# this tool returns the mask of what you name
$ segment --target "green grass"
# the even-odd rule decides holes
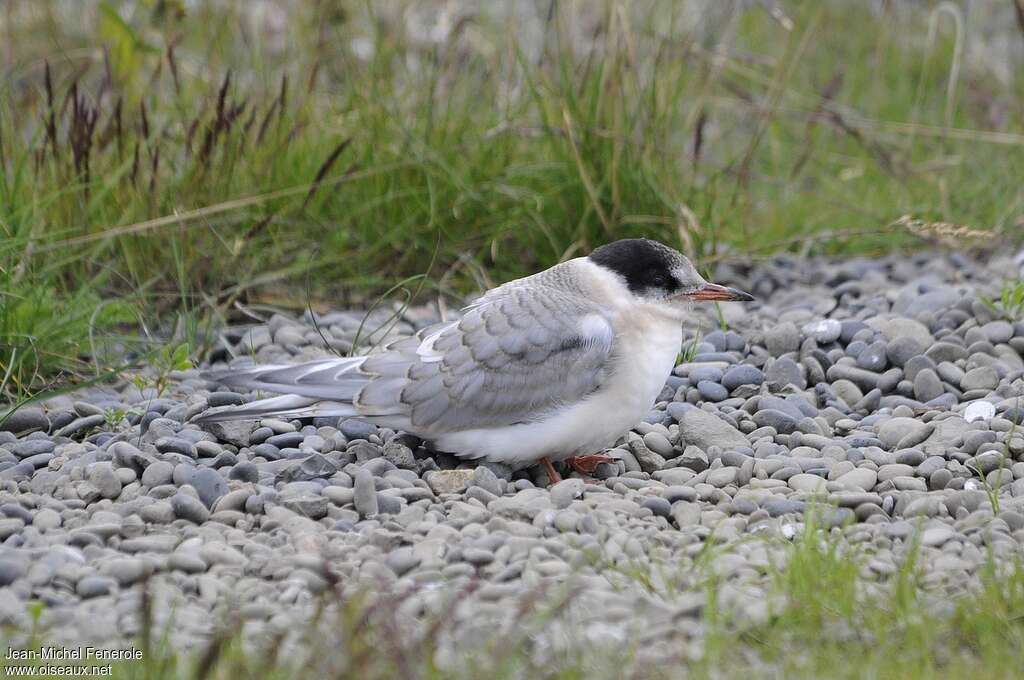
[[[173,649],[154,624],[144,626],[133,647],[144,651],[142,661],[115,663],[114,678],[233,678],[345,677],[474,678],[484,673],[492,678],[562,678],[663,677],[732,678],[760,676],[794,678],[898,678],[1017,677],[1024,638],[1024,572],[1019,557],[1010,560],[990,554],[970,584],[950,582],[924,587],[928,565],[922,562],[916,542],[894,545],[897,572],[884,578],[866,569],[872,551],[841,538],[839,529],[820,530],[810,515],[808,527],[793,540],[750,538],[773,558],[761,568],[757,584],[767,595],[767,613],[752,620],[719,597],[725,588],[750,588],[751,583],[730,583],[715,571],[715,557],[728,553],[730,547],[711,547],[682,564],[606,566],[671,606],[681,594],[708,593],[699,614],[705,633],[694,643],[683,634],[669,638],[670,647],[678,645],[678,662],[658,669],[640,662],[635,641],[586,646],[545,663],[537,662],[538,645],[547,633],[546,624],[564,615],[574,598],[590,596],[567,589],[525,590],[504,632],[485,635],[478,646],[452,659],[439,650],[454,630],[448,611],[467,594],[448,590],[436,612],[422,614],[412,634],[393,594],[341,596],[328,588],[309,623],[284,634],[247,635],[229,618],[209,644],[189,652]],[[53,640],[36,624],[30,630],[7,638],[32,649]],[[149,620],[144,597],[141,621]]]
[[[621,236],[650,235],[705,258],[736,252],[757,256],[783,249],[823,252],[879,252],[920,244],[919,237],[960,225],[1010,238],[1018,232],[1024,201],[1024,109],[1020,78],[1004,83],[983,58],[987,43],[974,32],[958,35],[950,12],[913,5],[874,14],[864,2],[782,2],[780,15],[736,4],[695,25],[686,2],[558,4],[549,15],[508,25],[486,13],[467,18],[436,39],[406,29],[409,3],[296,3],[276,18],[245,3],[64,3],[41,0],[6,5],[0,107],[0,374],[11,399],[87,371],[101,339],[139,332],[198,346],[183,330],[223,317],[237,301],[303,308],[307,276],[314,306],[364,299],[411,275],[428,274],[427,294],[460,292],[524,274]],[[109,300],[117,300],[117,314],[95,313]],[[976,22],[995,21],[978,7]]]
[[[787,550],[784,567],[773,571],[774,593],[782,605],[770,621],[740,628],[738,639],[734,629],[721,628],[712,633],[707,669],[711,676],[741,677],[756,669],[756,664],[768,664],[780,677],[887,678],[955,678],[978,672],[979,677],[1010,678],[1019,673],[1020,645],[1024,640],[1024,573],[1019,556],[1010,562],[990,555],[972,583],[944,583],[948,596],[922,585],[927,566],[921,562],[916,543],[895,546],[898,572],[886,579],[866,575],[870,552],[853,547],[833,535],[805,534]],[[747,649],[737,654],[737,641]]]

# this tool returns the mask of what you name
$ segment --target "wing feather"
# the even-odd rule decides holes
[[[542,419],[552,410],[581,401],[600,388],[608,376],[615,339],[610,317],[560,273],[559,265],[540,274],[495,288],[465,308],[459,320],[438,324],[389,344],[382,352],[359,358],[318,360],[297,365],[273,365],[213,372],[206,376],[227,384],[294,395],[294,401],[283,398],[216,413],[216,419],[228,419],[231,413],[254,415],[273,411],[292,414],[333,413],[376,418],[425,437],[460,430],[503,426]]]
[[[470,307],[462,320],[429,339],[433,351],[444,351],[441,361],[434,363],[439,373],[421,370],[422,363],[407,373],[409,384],[400,394],[415,427],[437,431],[497,426],[540,419],[553,408],[581,400],[601,386],[608,373],[608,360],[615,337],[610,322],[589,299],[555,288],[535,286],[500,288],[488,294],[491,299]]]

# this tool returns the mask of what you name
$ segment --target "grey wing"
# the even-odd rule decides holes
[[[367,358],[360,370],[373,376],[354,401],[360,413],[385,416],[401,411],[416,431],[435,432],[498,426],[537,420],[556,407],[576,403],[599,388],[608,375],[614,335],[611,323],[598,307],[582,296],[543,286],[509,286],[496,289],[469,307],[461,320],[429,329],[413,339],[398,342],[385,354]]]

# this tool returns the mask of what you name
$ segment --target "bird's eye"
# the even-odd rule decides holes
[[[667,279],[664,275],[660,274],[654,274],[651,279],[652,285],[656,287],[665,287],[667,284]]]

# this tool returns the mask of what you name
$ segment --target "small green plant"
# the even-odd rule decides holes
[[[1024,314],[1024,278],[1016,281],[1007,281],[1002,287],[998,298],[993,298],[982,296],[981,301],[990,309],[997,314],[1012,321],[1019,320]]]
[[[998,514],[1000,511],[999,490],[1001,486],[1007,458],[1004,452],[1000,458],[999,467],[993,472],[996,472],[996,482],[994,485],[989,482],[988,476],[979,468],[968,465],[968,469],[974,473],[978,479],[978,481],[985,493],[991,509],[994,514]]]
[[[714,306],[719,325],[720,330],[724,332],[729,331],[729,326],[727,321],[722,310],[721,304],[715,301]]]
[[[689,342],[685,343],[682,350],[677,357],[676,364],[692,362],[697,354],[703,337],[702,331],[702,327],[698,326],[697,332]]]
[[[1011,426],[1006,435],[1003,447],[1000,453],[999,465],[996,471],[996,477],[994,485],[989,482],[988,477],[979,469],[969,466],[968,468],[977,474],[987,496],[992,512],[997,515],[1000,511],[999,491],[1007,474],[1011,474],[1008,468],[1013,459],[1009,446],[1011,439],[1017,430],[1017,424],[1011,422]]]
[[[103,413],[106,427],[111,430],[117,428],[118,426],[123,420],[126,414],[125,409],[115,408],[106,408]]]
[[[188,343],[181,343],[176,345],[168,345],[155,352],[149,361],[153,372],[148,375],[137,375],[132,378],[133,384],[140,390],[150,387],[154,388],[158,396],[163,395],[169,387],[171,373],[192,368],[193,364],[190,355],[190,347]]]
[[[31,621],[30,630],[30,640],[37,644],[41,636],[42,628],[40,624],[43,614],[46,609],[46,603],[40,600],[33,600],[27,606],[27,612]]]
[[[134,408],[129,409],[119,408],[109,408],[104,410],[105,425],[107,430],[116,430],[125,425],[125,419],[130,415],[140,415],[139,410]]]

